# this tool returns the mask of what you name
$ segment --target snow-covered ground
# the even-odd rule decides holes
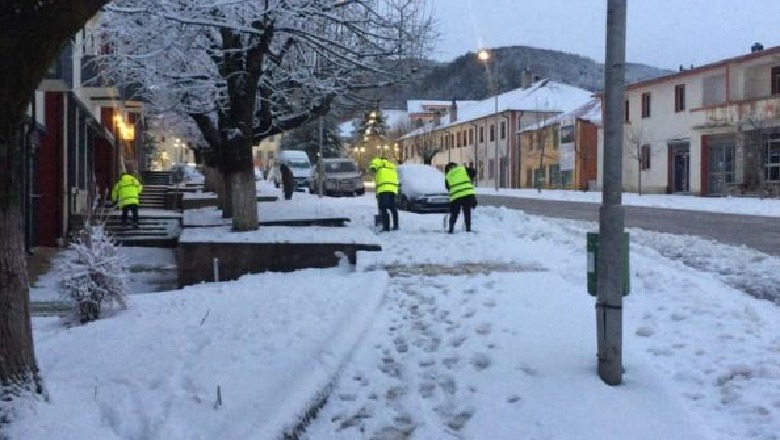
[[[777,440],[780,436],[780,309],[775,302],[780,281],[780,259],[747,249],[726,246],[705,239],[631,230],[631,292],[624,304],[624,384],[616,388],[603,384],[596,374],[594,299],[586,293],[585,232],[598,229],[596,224],[529,216],[521,211],[481,206],[474,213],[474,233],[444,234],[441,215],[401,214],[401,230],[377,235],[384,251],[360,253],[356,267],[245,276],[238,281],[194,286],[178,291],[132,296],[129,311],[83,327],[64,328],[56,318],[35,318],[36,352],[52,401],[19,407],[19,419],[7,429],[11,439],[276,439],[323,396],[330,396],[315,419],[297,434],[303,439],[658,439]],[[368,233],[376,207],[372,196],[333,199],[297,193],[291,202],[259,203],[259,209],[298,212],[304,205],[325,213],[337,212],[354,219],[350,227],[321,232],[330,236]],[[625,202],[667,199],[671,207],[776,215],[778,201],[626,195]],[[545,197],[570,198],[600,194],[542,191]]]

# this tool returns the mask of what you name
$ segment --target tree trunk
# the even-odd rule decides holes
[[[232,202],[233,214],[233,230],[238,231],[246,231],[258,229],[257,201],[255,188],[254,171],[243,171],[230,174],[230,190]]]
[[[8,124],[4,123],[0,139],[0,150],[7,153],[0,162],[0,223],[0,401],[10,400],[25,394],[42,394],[43,386],[35,359],[29,308],[29,289],[24,244],[24,224],[20,194],[22,194],[18,163],[20,154],[13,131],[9,132]],[[3,406],[0,406],[0,425],[10,420],[10,415],[3,413]]]
[[[216,168],[208,165],[204,165],[204,191],[218,193],[218,184],[219,174]]]
[[[219,174],[218,201],[219,207],[222,211],[222,218],[232,218],[233,214],[230,179],[229,173],[223,172]]]
[[[4,404],[0,409],[0,425],[9,420],[11,415],[2,413],[5,403],[26,392],[43,394],[43,387],[35,357],[29,311],[29,290],[24,245],[24,222],[22,214],[21,160],[16,134],[24,121],[26,108],[37,86],[68,39],[80,29],[109,0],[69,0],[53,2],[3,2],[0,7],[0,58],[4,61],[0,71],[0,401]]]
[[[227,147],[224,153],[225,165],[225,179],[226,201],[230,204],[233,230],[238,231],[258,230],[257,205],[251,143],[249,137],[237,136],[233,139],[227,140]]]
[[[638,165],[638,195],[641,196],[642,194],[642,161],[640,158]],[[641,153],[640,156],[641,158]]]

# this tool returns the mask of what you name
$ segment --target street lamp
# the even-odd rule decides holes
[[[495,159],[494,168],[495,189],[498,193],[499,187],[499,144],[498,146],[499,128],[498,96],[495,84],[495,82],[489,67],[489,62],[491,55],[489,51],[485,49],[481,49],[477,55],[479,60],[484,62],[485,66],[488,83],[491,92],[494,96],[494,109],[495,117],[494,140],[494,155]]]
[[[176,153],[177,163],[182,163],[183,161],[183,153],[184,145],[180,138],[175,138],[174,141],[174,146]]]

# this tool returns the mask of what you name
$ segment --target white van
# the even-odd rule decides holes
[[[279,171],[279,165],[285,162],[292,172],[296,182],[296,191],[303,191],[310,186],[311,178],[312,166],[305,151],[297,150],[280,150],[275,158],[273,169],[271,173],[271,178],[275,186],[279,188],[282,182],[281,175]]]

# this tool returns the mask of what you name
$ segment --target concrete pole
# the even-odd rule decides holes
[[[624,264],[621,251],[624,234],[624,213],[622,205],[622,167],[623,115],[625,79],[626,4],[626,0],[607,0],[607,8],[605,94],[605,119],[604,123],[605,131],[603,166],[604,172],[602,202],[600,210],[599,237],[597,263],[597,339],[598,374],[607,385],[620,385],[622,381],[622,299]]]
[[[319,134],[318,147],[318,163],[317,167],[319,171],[317,176],[318,180],[317,184],[318,192],[318,197],[322,198],[324,194],[323,183],[324,178],[323,161],[323,136],[324,128],[322,115],[318,119],[318,130]]]

